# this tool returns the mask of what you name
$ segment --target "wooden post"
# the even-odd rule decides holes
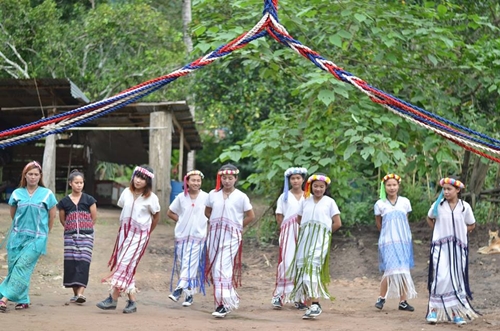
[[[85,184],[84,189],[85,193],[89,194],[95,197],[96,196],[95,187],[96,189],[95,170],[97,165],[97,161],[95,157],[88,141],[86,141],[85,146],[85,157],[86,163],[85,180]],[[88,135],[87,138],[88,140]]]
[[[185,139],[184,135],[184,131],[182,127],[180,129],[179,149],[179,155],[178,174],[178,181],[181,182],[183,181],[184,167],[184,139]]]
[[[45,138],[45,143],[43,157],[42,166],[43,176],[43,180],[45,187],[49,188],[52,192],[56,193],[56,184],[55,180],[56,166],[56,137],[53,133]],[[56,108],[53,108],[48,114],[48,116],[53,116],[56,112]]]
[[[192,170],[196,169],[195,155],[196,151],[194,150],[190,150],[187,154],[187,163],[186,161],[187,168],[188,170]],[[195,115],[195,106],[192,105],[188,105],[189,108],[194,122],[196,122]]]
[[[150,115],[149,151],[149,164],[153,169],[155,174],[155,178],[153,182],[153,190],[158,196],[161,208],[160,219],[166,220],[168,208],[170,203],[171,183],[170,173],[171,165],[172,141],[172,137],[173,115],[171,111],[166,110],[164,111],[152,112]],[[157,130],[155,127],[162,128]]]

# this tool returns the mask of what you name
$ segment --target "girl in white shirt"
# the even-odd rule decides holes
[[[406,300],[416,297],[416,290],[409,270],[414,267],[412,236],[408,221],[408,215],[412,210],[410,202],[407,198],[398,195],[399,187],[401,180],[400,176],[393,174],[388,174],[381,180],[380,198],[376,203],[374,207],[375,219],[377,227],[380,232],[378,244],[379,260],[379,270],[384,273],[382,279],[380,287],[380,295],[375,305],[376,308],[382,309],[387,298],[393,297],[397,297],[400,301],[398,309],[405,311],[414,311],[414,308],[408,304]]]
[[[431,207],[427,216],[428,225],[433,229],[428,280],[429,298],[427,317],[427,322],[431,324],[450,321],[458,325],[466,324],[466,319],[471,320],[477,317],[477,313],[470,304],[472,296],[469,284],[468,267],[468,235],[475,227],[475,219],[471,206],[460,198],[460,191],[466,187],[462,182],[453,178],[444,178],[440,180],[440,184],[443,189],[440,195]]]
[[[329,256],[331,241],[331,234],[341,227],[340,211],[334,199],[329,196],[329,186],[331,182],[330,178],[320,173],[309,176],[306,186],[304,195],[305,199],[302,203],[298,213],[298,221],[300,225],[299,236],[291,276],[294,280],[295,285],[291,295],[299,302],[305,302],[309,307],[302,319],[310,319],[318,316],[323,312],[319,303],[319,298],[331,298],[326,287],[330,280],[329,269]]]
[[[204,213],[205,209],[205,202],[209,194],[201,190],[202,179],[204,178],[203,173],[197,170],[193,170],[184,175],[184,192],[176,196],[169,208],[167,216],[175,222],[175,241],[174,264],[171,279],[171,292],[174,284],[174,276],[178,276],[175,289],[168,297],[176,303],[184,292],[185,299],[182,305],[185,307],[191,306],[193,302],[193,295],[198,292],[205,294],[205,274],[204,270],[206,261],[205,244],[207,233],[207,218]]]
[[[290,294],[294,288],[293,280],[286,275],[289,274],[295,252],[299,229],[299,225],[297,221],[299,208],[304,199],[303,194],[303,184],[308,170],[304,168],[293,167],[286,170],[284,174],[284,189],[277,201],[276,216],[276,221],[280,227],[279,248],[279,258],[276,275],[276,283],[272,301],[273,308],[281,309],[284,303],[290,302]],[[297,302],[296,305],[299,309],[301,303]]]
[[[217,175],[216,189],[209,193],[206,203],[205,214],[209,220],[209,230],[207,242],[208,262],[206,272],[214,289],[214,301],[216,309],[211,315],[218,318],[225,317],[231,310],[239,308],[239,297],[235,289],[241,285],[241,269],[242,235],[243,227],[249,224],[255,217],[250,201],[247,195],[234,187],[238,177],[239,171],[234,165],[228,164],[220,168]]]

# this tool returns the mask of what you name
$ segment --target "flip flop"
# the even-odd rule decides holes
[[[78,297],[79,296],[74,296],[70,298],[69,302],[71,303],[75,303]]]
[[[7,309],[7,306],[5,302],[0,300],[0,311],[1,313],[5,313]]]
[[[27,309],[29,308],[29,304],[27,303],[20,303],[15,306],[15,310],[22,310]]]
[[[76,303],[85,303],[86,301],[86,297],[82,295],[79,295],[76,299]]]

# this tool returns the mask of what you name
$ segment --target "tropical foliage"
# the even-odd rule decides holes
[[[370,101],[365,95],[317,68],[313,64],[271,38],[260,39],[203,69],[196,72],[193,79],[181,79],[149,98],[154,99],[185,99],[194,92],[197,118],[204,136],[205,149],[197,155],[197,165],[212,179],[220,162],[235,162],[243,169],[244,187],[272,201],[279,194],[283,171],[290,166],[305,166],[312,172],[321,171],[333,178],[332,193],[343,211],[345,223],[370,222],[379,180],[385,173],[396,172],[404,176],[403,193],[409,196],[414,204],[414,220],[420,220],[437,193],[436,181],[444,175],[459,175],[466,183],[473,198],[485,188],[497,187],[500,183],[499,168],[432,133],[391,113]],[[450,120],[497,138],[499,130],[500,58],[500,4],[495,0],[470,1],[458,0],[416,1],[316,0],[280,0],[279,19],[293,37],[373,86]],[[127,0],[91,1],[31,0],[2,0],[0,7],[0,77],[69,77],[95,101],[148,79],[168,73],[220,46],[253,27],[262,16],[263,0],[193,0],[192,35],[196,44],[193,53],[187,55],[182,39],[181,1]],[[480,198],[476,208],[479,215],[491,222],[496,209]],[[213,132],[224,132],[223,140]]]
[[[446,175],[465,176],[466,182],[482,180],[479,174],[471,177],[475,156],[466,163],[464,150],[434,134],[402,119],[373,103],[357,91],[318,69],[291,50],[281,47],[271,38],[257,42],[234,55],[222,65],[210,72],[213,81],[227,79],[234,63],[245,63],[242,69],[246,73],[237,84],[247,89],[234,89],[230,86],[218,85],[216,94],[198,94],[206,99],[197,106],[212,116],[219,108],[209,106],[224,100],[248,118],[262,118],[257,131],[244,122],[248,133],[245,138],[224,151],[218,161],[250,162],[255,172],[247,178],[247,185],[253,184],[261,192],[277,192],[283,171],[291,165],[305,166],[311,172],[322,171],[334,178],[333,193],[340,205],[351,211],[361,209],[358,215],[345,215],[350,222],[371,221],[371,207],[376,195],[378,180],[386,172],[397,172],[405,175],[405,185],[418,187],[423,196],[416,196],[414,202],[424,199],[428,205],[435,196],[435,184],[440,177]],[[497,137],[498,127],[495,110],[499,101],[500,37],[498,26],[500,7],[494,0],[474,3],[455,1],[430,2],[372,1],[280,1],[280,21],[295,38],[370,84],[409,102],[471,128]],[[198,36],[197,48],[201,52],[220,44],[242,31],[241,27],[250,28],[260,15],[256,12],[262,1],[233,1],[230,7],[225,1],[199,1],[195,9],[201,24],[193,29]],[[242,127],[241,120],[232,122],[233,114],[221,112],[216,122]],[[256,75],[260,85],[266,87],[262,93],[243,93],[255,88]],[[277,94],[281,97],[274,102],[265,96]],[[422,209],[416,219],[426,215]],[[264,104],[268,112],[259,111]],[[471,169],[462,175],[464,167]]]

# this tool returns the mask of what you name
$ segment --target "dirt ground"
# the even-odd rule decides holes
[[[377,262],[377,233],[375,227],[351,229],[351,237],[343,237],[339,234],[333,235],[330,293],[336,298],[331,302],[322,301],[323,314],[314,320],[301,320],[302,313],[289,305],[280,310],[272,310],[270,302],[274,287],[277,252],[277,246],[260,246],[253,240],[246,240],[244,244],[243,259],[244,264],[242,286],[238,291],[241,298],[240,308],[223,319],[216,319],[211,316],[213,309],[212,289],[208,287],[206,296],[197,295],[193,306],[186,308],[168,299],[174,242],[172,224],[160,224],[152,235],[147,254],[141,260],[136,277],[136,283],[139,288],[137,313],[128,315],[121,313],[126,301],[121,297],[117,311],[102,311],[95,307],[96,303],[106,297],[109,289],[99,281],[107,272],[106,268],[117,233],[119,210],[100,208],[89,286],[86,291],[87,303],[80,305],[68,303],[72,291],[62,287],[63,245],[61,224],[56,223],[50,236],[47,255],[41,258],[32,277],[31,290],[31,307],[23,311],[15,311],[11,302],[6,313],[0,315],[1,327],[22,330],[67,330],[72,327],[80,331],[91,330],[157,330],[161,329],[178,330],[309,330],[454,330],[460,327],[450,324],[429,325],[425,323],[427,296],[426,286],[429,239],[431,234],[425,224],[413,225],[415,260],[416,266],[412,273],[418,292],[418,298],[410,301],[416,312],[397,311],[397,299],[389,299],[382,312],[373,307],[378,294],[380,277]],[[483,314],[476,320],[460,328],[464,330],[500,330],[499,269],[500,255],[477,255],[476,250],[487,242],[488,227],[479,227],[471,236],[470,279],[474,297],[473,306]],[[5,234],[10,225],[7,204],[0,204],[0,232]],[[7,272],[5,261],[0,261],[0,279],[4,278]],[[5,249],[1,249],[0,254],[5,260]]]

